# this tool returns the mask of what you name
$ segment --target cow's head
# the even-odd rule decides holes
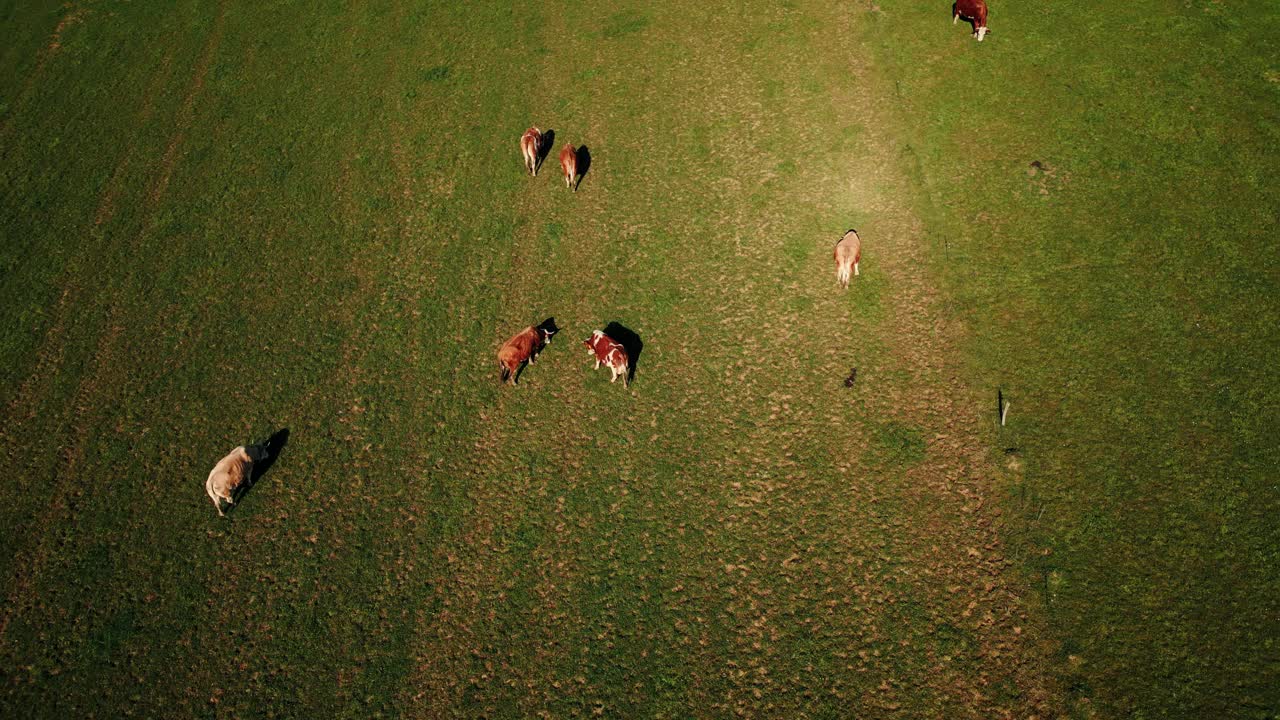
[[[588,354],[594,354],[596,345],[601,337],[603,336],[603,331],[597,330],[582,343],[588,348]]]
[[[987,27],[983,26],[984,27],[977,27],[975,33],[976,37],[979,42],[983,41],[985,35],[989,32]]]
[[[554,321],[554,317],[549,317],[538,326],[539,331],[541,332],[546,343],[550,343],[552,338],[559,330]]]

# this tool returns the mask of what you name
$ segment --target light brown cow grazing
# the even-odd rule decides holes
[[[512,385],[518,384],[518,376],[521,366],[525,363],[533,364],[538,353],[550,342],[553,335],[558,331],[553,318],[548,318],[539,325],[528,327],[518,333],[505,343],[498,352],[498,360],[500,367],[500,381],[506,383],[509,379]]]
[[[575,182],[577,175],[577,154],[574,147],[570,144],[566,143],[561,152],[559,158],[564,175],[566,186],[571,188],[576,192],[577,186]]]
[[[611,382],[615,382],[619,376],[623,377],[625,386],[629,386],[629,356],[624,346],[600,330],[596,330],[584,343],[588,350],[588,354],[595,356],[595,369],[599,368],[602,362],[609,368],[612,374]]]
[[[525,131],[520,140],[520,147],[526,168],[532,176],[536,176],[538,156],[542,145],[543,136],[540,130],[535,126]]]
[[[953,25],[962,17],[973,22],[973,35],[980,43],[989,31],[987,27],[987,19],[988,9],[984,0],[956,0],[953,4]]]
[[[835,246],[834,255],[836,266],[836,274],[838,282],[841,286],[847,289],[850,279],[850,272],[852,268],[852,275],[858,275],[861,251],[861,242],[856,230],[850,229]]]
[[[224,515],[220,501],[225,499],[230,506],[235,504],[234,494],[237,490],[247,485],[251,478],[254,463],[264,460],[270,455],[263,446],[240,446],[231,451],[228,455],[218,462],[210,473],[206,482],[206,490],[218,511],[220,516]]]

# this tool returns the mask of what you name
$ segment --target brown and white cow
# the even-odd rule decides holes
[[[537,326],[530,326],[519,332],[505,343],[498,352],[498,360],[500,367],[500,381],[506,383],[509,379],[512,385],[518,384],[518,376],[521,366],[525,363],[533,364],[538,354],[550,342],[553,335],[558,331],[553,318],[548,318]]]
[[[953,4],[953,26],[961,17],[973,22],[973,35],[980,43],[989,31],[987,27],[987,17],[988,11],[985,0],[956,0]]]
[[[623,345],[607,335],[602,330],[597,330],[583,343],[588,349],[588,355],[594,355],[595,361],[595,369],[599,368],[602,363],[606,365],[612,373],[611,382],[615,382],[619,376],[623,377],[625,386],[629,386],[629,357],[626,349]]]
[[[856,230],[850,229],[835,246],[834,255],[836,266],[836,274],[838,282],[841,286],[847,289],[850,279],[850,270],[853,275],[858,275],[861,252],[861,242]]]
[[[220,500],[225,500],[230,506],[235,504],[234,496],[237,490],[247,485],[251,479],[253,464],[269,458],[269,453],[264,446],[239,446],[218,462],[210,473],[206,482],[206,490],[218,511],[220,516],[224,515]]]
[[[542,146],[543,136],[538,127],[534,126],[525,131],[520,140],[520,147],[526,168],[531,174],[536,177],[539,152]]]
[[[577,186],[575,182],[578,173],[577,154],[574,147],[570,144],[566,143],[561,152],[559,158],[567,188],[568,187],[572,188],[576,193]]]

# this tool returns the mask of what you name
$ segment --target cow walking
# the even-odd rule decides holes
[[[850,229],[835,246],[834,255],[838,283],[846,290],[850,281],[850,270],[853,275],[858,275],[861,252],[861,242],[856,230]]]
[[[594,356],[596,370],[603,362],[612,372],[611,383],[616,381],[619,376],[623,377],[625,386],[629,387],[629,357],[626,349],[622,344],[610,337],[600,330],[596,330],[583,343],[588,349],[588,354]]]
[[[535,126],[530,128],[520,137],[520,147],[526,168],[531,175],[536,176],[539,155],[544,137],[539,129]]]
[[[574,147],[570,144],[566,143],[561,152],[559,158],[567,188],[570,187],[575,193],[578,185],[575,181],[578,177],[578,161],[577,154]]]

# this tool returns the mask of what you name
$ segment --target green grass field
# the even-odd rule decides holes
[[[514,8],[504,4],[0,2],[0,424],[9,476],[0,498],[0,715],[7,717],[283,717],[1280,718],[1280,696],[1280,268],[1274,237],[1280,197],[1280,8],[1266,1],[992,6],[988,40],[976,44],[942,4],[796,1],[758,7],[585,1]],[[285,430],[288,445],[226,519],[212,509],[202,482],[226,451]],[[522,174],[517,139],[533,123],[591,153],[578,193],[564,189],[553,152],[537,179]],[[644,341],[630,390],[594,370],[580,340],[616,321]],[[495,351],[509,335],[550,315],[563,330],[514,389],[499,386]],[[864,238],[862,273],[845,293],[836,286],[830,247],[851,226]],[[996,422],[997,389],[1012,403],[1005,428]]]

